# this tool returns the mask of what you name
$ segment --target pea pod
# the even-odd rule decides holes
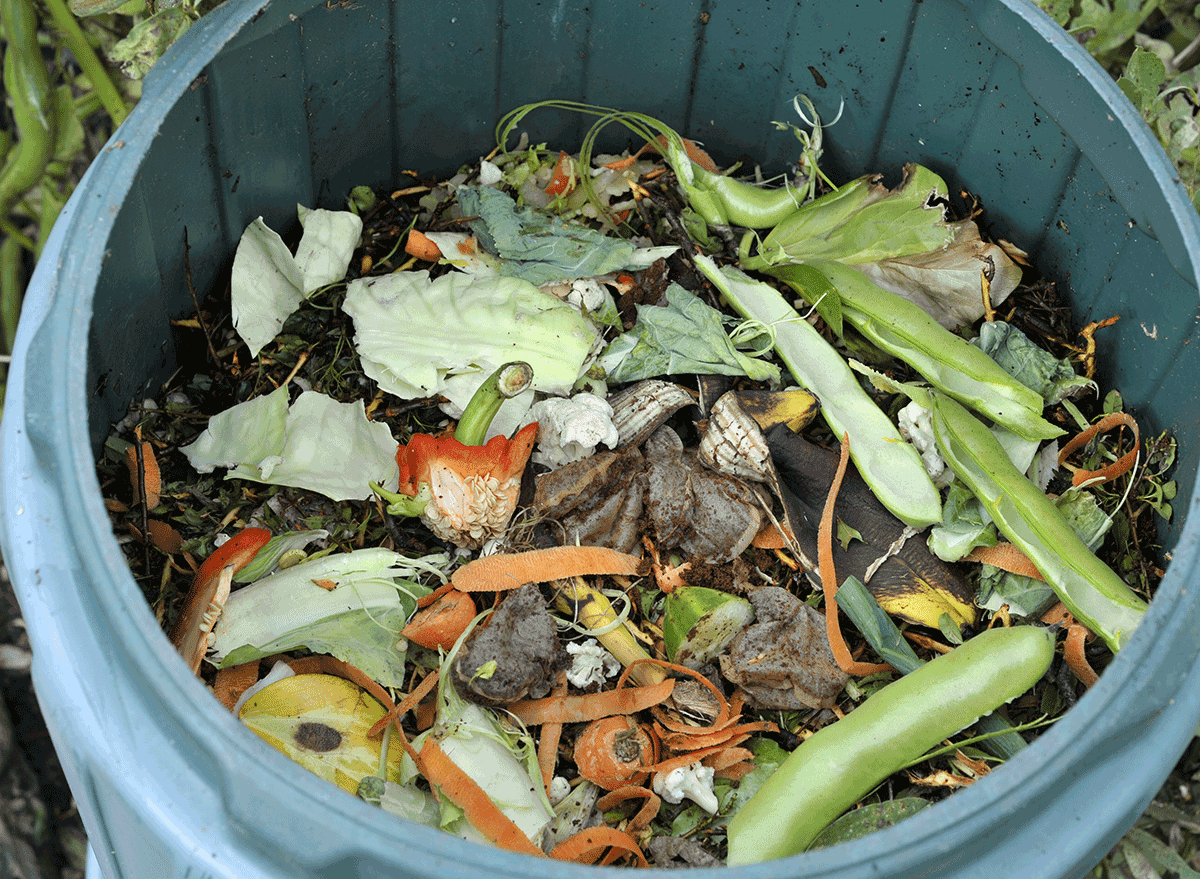
[[[669,126],[659,120],[641,113],[619,111],[611,108],[570,101],[550,100],[522,106],[507,114],[497,126],[497,144],[506,149],[508,136],[528,113],[543,107],[579,112],[598,117],[598,121],[584,138],[580,154],[581,165],[588,167],[598,133],[611,122],[619,123],[649,143],[660,137],[659,148],[674,171],[692,209],[710,226],[727,226],[734,224],[754,229],[774,227],[796,212],[803,200],[803,194],[787,187],[767,188],[707,170],[694,163],[688,154],[683,138]],[[598,208],[604,208],[595,197],[591,178],[586,174],[580,179],[581,188]]]
[[[849,432],[851,455],[859,472],[875,495],[897,518],[918,529],[941,521],[940,499],[914,447],[903,439],[889,418],[864,391],[842,356],[769,285],[755,281],[733,268],[720,269],[710,257],[696,255],[696,266],[708,278],[737,313],[772,327],[776,352],[798,382],[819,397],[822,415],[838,437]]]
[[[953,399],[935,392],[931,396],[932,424],[938,448],[949,466],[979,499],[1002,533],[1028,556],[1073,615],[1105,641],[1114,653],[1131,637],[1148,605],[1108,566],[1089,550],[1051,500],[1012,464],[996,438],[987,427]]]
[[[1042,418],[1044,403],[1041,395],[1012,377],[984,352],[943,327],[921,307],[902,297],[881,288],[856,269],[828,260],[813,260],[806,263],[821,273],[837,290],[841,298],[843,317],[876,346],[909,364],[934,386],[1025,439],[1041,440],[1061,436],[1064,431]]]
[[[1031,626],[987,630],[949,653],[936,658],[876,692],[844,718],[824,728],[800,745],[728,824],[728,865],[735,866],[781,858],[803,852],[825,827],[887,777],[915,761],[946,738],[1027,691],[1048,669],[1054,654],[1054,635],[1047,629]]]
[[[715,174],[692,163],[690,183],[684,187],[691,206],[711,225],[736,225],[754,229],[773,227],[784,221],[799,209],[802,194],[788,187],[767,188],[721,174]]]
[[[55,141],[53,95],[37,38],[37,13],[31,0],[6,0],[0,6],[0,15],[8,41],[3,60],[3,77],[4,91],[10,99],[13,118],[19,137],[0,170],[0,216],[6,216],[14,204],[40,180],[52,156]]]

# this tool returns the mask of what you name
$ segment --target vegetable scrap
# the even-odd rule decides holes
[[[256,219],[234,256],[229,298],[213,293],[184,327],[204,353],[113,429],[98,468],[111,517],[138,582],[181,657],[249,731],[308,770],[390,815],[513,852],[603,866],[745,865],[851,839],[896,822],[995,770],[1069,708],[1134,633],[1160,576],[1157,526],[1172,515],[1174,439],[1144,436],[1116,390],[1099,395],[1096,338],[1112,319],[1073,332],[1055,291],[1014,243],[988,240],[986,215],[927,168],[909,164],[891,188],[878,173],[834,185],[820,169],[824,127],[811,101],[796,97],[798,162],[782,179],[716,159],[653,117],[559,100],[521,107],[499,120],[496,149],[444,181],[408,175],[380,195],[358,186],[343,211],[299,208],[297,229],[276,233]],[[595,117],[581,145],[548,145],[530,138],[542,107]],[[599,153],[612,125],[629,135],[623,152]]]

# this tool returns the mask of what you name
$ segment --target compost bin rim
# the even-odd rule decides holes
[[[65,513],[71,528],[87,534],[101,547],[100,555],[80,560],[97,589],[112,587],[113,605],[104,609],[115,634],[114,645],[134,674],[141,676],[182,734],[207,749],[210,742],[222,741],[236,753],[208,755],[220,764],[238,757],[260,764],[281,789],[325,800],[328,784],[297,769],[290,761],[244,731],[233,717],[211,710],[211,695],[178,659],[152,617],[113,536],[103,505],[88,438],[85,358],[68,359],[63,366],[68,375],[65,425],[56,425],[70,442],[54,444],[60,476],[80,503],[66,505]],[[912,847],[914,840],[935,837],[945,843],[948,823],[966,825],[966,818],[986,818],[994,814],[993,792],[1014,792],[1012,808],[1052,782],[1040,776],[1040,767],[1051,757],[1061,760],[1115,732],[1113,725],[1130,726],[1108,709],[1120,702],[1120,692],[1136,678],[1133,666],[1153,653],[1154,640],[1185,624],[1171,617],[1195,565],[1185,572],[1172,563],[1159,589],[1169,597],[1155,602],[1130,643],[1114,661],[1112,669],[1129,675],[1129,680],[1111,672],[1027,752],[1014,759],[1006,772],[993,776],[895,828],[846,845],[782,862],[738,869],[746,876],[776,876],[788,866],[860,863]],[[221,46],[235,41],[244,26],[267,12],[284,25],[284,6],[258,0],[233,0],[194,27],[195,36],[173,48],[171,74],[149,81],[147,96],[113,138],[99,168],[125,171],[101,193],[82,192],[81,215],[91,211],[97,223],[76,225],[79,248],[70,247],[59,272],[60,292],[73,297],[53,307],[71,309],[66,351],[82,351],[90,333],[91,293],[72,284],[80,269],[99,269],[104,250],[93,242],[107,215],[103,203],[126,193],[137,170],[128,159],[136,150],[140,159],[152,140],[165,107],[169,109],[213,55],[184,54],[202,37]],[[330,797],[327,805],[349,824],[371,827],[371,851],[386,852],[390,842],[420,843],[421,855],[439,863],[442,851],[451,851],[459,863],[494,867],[495,852],[416,825],[402,824],[348,798]],[[1135,131],[1123,98],[1109,80],[1094,85],[1132,137]],[[1200,527],[1196,515],[1188,515],[1178,543],[1196,543]],[[1078,45],[1061,47],[1077,69],[1091,60]],[[1028,23],[1033,13],[1019,0],[997,0]],[[576,870],[557,863],[547,866],[554,875],[570,875]],[[123,154],[116,154],[112,144],[124,139]],[[79,452],[63,461],[61,448]]]

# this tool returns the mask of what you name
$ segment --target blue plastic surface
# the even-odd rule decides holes
[[[844,97],[847,113],[828,133],[827,167],[836,178],[920,161],[983,198],[994,233],[1016,240],[1068,292],[1080,321],[1122,315],[1100,338],[1101,382],[1121,388],[1147,433],[1170,429],[1180,440],[1178,520],[1164,535],[1172,559],[1156,600],[1133,639],[1078,706],[1002,770],[896,827],[854,843],[757,867],[694,873],[738,879],[797,877],[1081,877],[1111,847],[1155,793],[1200,720],[1200,522],[1193,493],[1200,454],[1200,348],[1195,341],[1200,225],[1166,158],[1120,93],[1083,50],[1025,0],[823,3],[500,1],[424,3],[231,0],[196,25],[150,75],[141,103],[93,164],[54,229],[27,295],[1,425],[0,539],[34,646],[34,684],[106,879],[309,877],[582,877],[596,870],[504,854],[392,819],[298,769],[222,712],[169,648],[131,577],[109,527],[93,465],[99,442],[130,400],[169,374],[177,360],[167,320],[192,308],[183,277],[183,229],[187,229],[193,278],[202,291],[218,283],[244,225],[261,213],[273,227],[293,222],[295,202],[335,208],[353,184],[386,185],[408,168],[441,173],[490,150],[496,119],[518,103],[544,98],[573,98],[656,114],[727,160],[746,152],[782,169],[796,146],[769,121],[789,118],[792,94],[805,92],[828,119]],[[547,114],[529,119],[537,139],[570,146],[582,133],[577,119]]]

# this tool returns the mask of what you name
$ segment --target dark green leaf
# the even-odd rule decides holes
[[[923,664],[890,617],[881,607],[862,582],[854,577],[847,577],[836,595],[837,605],[851,619],[875,652],[884,660],[902,673],[908,673]]]

